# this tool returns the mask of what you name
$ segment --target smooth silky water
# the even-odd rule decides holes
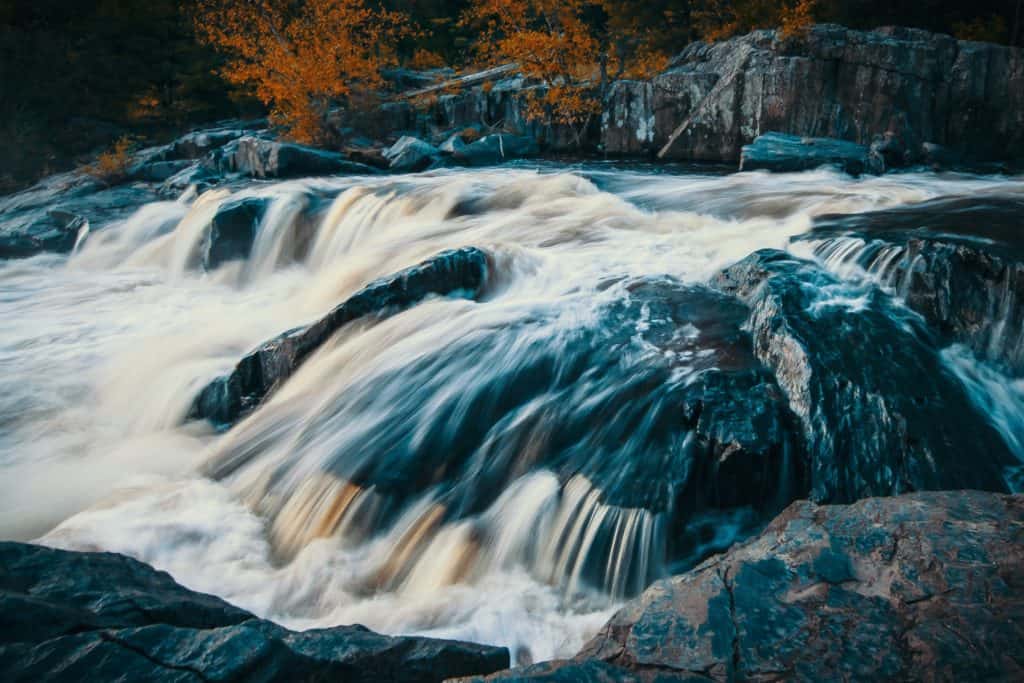
[[[650,313],[642,309],[628,335],[610,338],[604,329],[609,311],[630,301],[630,284],[649,278],[701,284],[720,268],[762,247],[785,248],[821,214],[862,212],[949,195],[1024,195],[1024,179],[906,173],[858,180],[828,170],[794,175],[670,173],[596,165],[591,167],[521,166],[392,177],[320,179],[251,184],[142,206],[132,217],[89,235],[70,257],[48,255],[0,264],[0,536],[74,549],[120,551],[152,564],[191,588],[212,593],[295,629],[357,622],[387,633],[433,635],[509,645],[517,662],[572,655],[624,600],[667,572],[665,509],[613,504],[586,473],[558,474],[538,464],[555,441],[579,443],[574,459],[601,458],[606,483],[633,458],[656,457],[666,437],[656,424],[662,393],[638,394],[637,386],[686,384],[702,369],[696,329],[681,328],[669,351],[647,341]],[[488,291],[480,301],[433,298],[388,319],[358,321],[342,329],[257,410],[225,433],[185,419],[197,391],[261,341],[316,318],[370,281],[460,245],[482,247],[494,257]],[[249,258],[205,274],[196,268],[196,253],[220,204],[247,195],[272,199]],[[943,355],[1018,454],[1024,447],[1024,387],[954,346]],[[741,515],[716,517],[698,555],[727,547],[746,528]],[[421,459],[439,472],[427,487],[387,477],[404,459]],[[847,278],[871,276],[851,270],[844,255],[857,246],[836,244],[819,259]],[[807,244],[796,244],[794,252],[815,257]]]

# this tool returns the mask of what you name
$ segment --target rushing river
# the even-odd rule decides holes
[[[790,175],[669,173],[631,169],[541,166],[372,178],[336,178],[253,184],[140,207],[130,218],[90,234],[71,257],[47,255],[0,265],[0,536],[70,548],[121,551],[166,570],[181,582],[297,629],[355,622],[388,633],[424,634],[508,645],[520,662],[572,655],[604,622],[618,604],[687,559],[666,557],[668,526],[662,505],[614,505],[583,466],[571,476],[536,465],[556,443],[569,454],[560,462],[600,460],[605,482],[628,478],[634,463],[686,439],[660,424],[673,387],[686,384],[705,367],[696,326],[674,330],[669,350],[648,340],[658,314],[641,307],[625,336],[606,331],[608,313],[630,305],[631,284],[646,278],[704,284],[716,271],[760,248],[790,249],[809,257],[807,244],[789,245],[820,214],[861,212],[951,195],[1024,195],[1024,179],[910,173],[858,179],[827,171]],[[462,245],[480,247],[492,255],[492,285],[483,299],[433,298],[385,320],[352,322],[318,350],[257,410],[225,433],[185,418],[199,389],[264,340],[317,318],[370,281]],[[218,207],[245,196],[270,199],[249,259],[202,273],[194,256]],[[1024,386],[956,347],[944,357],[1018,454],[1024,418]],[[354,483],[349,473],[372,471],[380,482],[406,459],[422,459],[442,469],[457,456],[458,473],[418,488],[416,482]],[[741,512],[705,520],[708,530],[690,560],[727,546],[750,526]],[[844,278],[866,276],[829,263]]]

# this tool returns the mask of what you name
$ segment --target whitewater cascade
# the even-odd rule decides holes
[[[898,298],[905,293],[906,249],[843,236],[789,244],[823,214],[851,214],[951,195],[1024,197],[1024,179],[908,174],[856,179],[826,170],[796,175],[674,175],[638,170],[542,166],[369,178],[353,177],[244,184],[144,205],[123,222],[81,236],[73,254],[0,264],[0,313],[9,324],[0,335],[0,458],[3,537],[34,538],[62,547],[122,551],[171,572],[175,579],[295,628],[357,622],[385,632],[426,634],[508,645],[519,662],[571,655],[620,603],[659,578],[727,546],[794,498],[800,476],[791,444],[774,450],[756,494],[760,506],[718,504],[741,495],[731,489],[693,494],[673,477],[707,447],[680,416],[694,410],[690,394],[713,371],[747,372],[755,386],[765,374],[746,340],[745,308],[706,286],[717,271],[763,247],[816,258],[859,288],[819,305],[864,306],[859,294],[876,281]],[[288,330],[310,324],[367,286],[444,252],[465,247],[481,248],[489,258],[486,285],[479,293],[428,296],[403,309],[375,312],[346,324],[313,352],[251,412],[230,426],[188,419],[198,393],[253,349]],[[1024,458],[1024,385],[959,344],[943,350],[944,361],[1018,456]],[[233,258],[238,225],[254,227],[246,258]],[[1020,344],[995,324],[984,334],[989,347]]]

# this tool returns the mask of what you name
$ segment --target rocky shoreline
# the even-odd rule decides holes
[[[356,625],[294,633],[214,598],[185,589],[166,575],[130,558],[110,553],[78,553],[16,543],[0,543],[0,667],[11,680],[74,680],[110,677],[122,680],[197,681],[315,680],[378,681],[500,680],[505,681],[692,681],[763,680],[1020,680],[1024,667],[1024,497],[955,490],[866,499],[851,505],[819,506],[803,501],[792,504],[755,538],[709,559],[686,574],[659,581],[620,610],[574,659],[510,669],[507,649],[434,639],[380,636]]]

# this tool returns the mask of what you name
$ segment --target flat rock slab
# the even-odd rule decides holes
[[[169,575],[127,557],[109,553],[77,553],[18,543],[0,543],[0,679],[7,681],[70,681],[93,680],[147,681],[382,681],[439,681],[448,677],[484,674],[507,668],[509,661],[508,649],[427,638],[384,637],[357,625],[295,633],[213,597],[191,591],[174,582]]]

